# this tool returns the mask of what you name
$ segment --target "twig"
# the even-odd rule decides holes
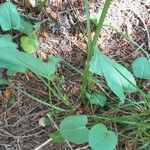
[[[19,150],[23,150],[22,149],[20,146],[20,139],[34,136],[42,133],[42,131],[40,131],[37,133],[33,133],[29,135],[21,136],[28,133],[29,132],[36,130],[37,129],[42,127],[40,126],[38,126],[30,130],[23,132],[22,134],[17,137],[17,142]]]
[[[0,132],[3,132],[5,134],[0,133],[1,137],[3,136],[6,137],[10,137],[14,139],[17,139],[19,137],[17,136],[16,136],[10,133],[3,129],[0,129]]]
[[[19,99],[10,107],[6,110],[4,112],[0,113],[0,117],[1,117],[9,111],[15,106],[16,106],[16,105],[20,100],[23,96],[19,97],[21,98],[17,98]]]
[[[140,13],[137,12],[133,9],[131,8],[135,8],[131,6],[134,4],[130,5],[129,10],[131,10],[141,21],[144,27],[144,28],[146,31],[148,44],[148,49],[150,52],[150,37],[149,30],[144,20],[140,14]]]
[[[47,141],[40,145],[36,148],[33,150],[39,150],[44,146],[50,142],[52,141],[52,139],[48,139]],[[47,114],[47,115],[53,123],[56,129],[59,131],[59,129],[57,125],[53,120],[49,114]],[[67,143],[71,150],[73,150],[73,149],[69,142],[66,140],[65,142]]]
[[[39,150],[44,146],[48,144],[48,143],[52,141],[52,139],[48,139],[47,141],[40,145],[36,148],[33,150]]]
[[[1,147],[2,146],[7,150],[11,150],[12,149],[11,145],[8,144],[4,144],[0,143]]]
[[[148,48],[149,52],[150,50],[150,36],[149,31],[147,25],[146,25],[144,20],[143,19],[140,15],[140,14],[134,12],[141,21],[142,22],[147,34]]]
[[[38,116],[42,113],[43,114],[47,113],[48,112],[50,111],[48,110],[43,110],[36,113],[30,114],[29,115],[30,112],[26,114],[27,115],[22,117],[18,120],[12,125],[13,127],[20,123],[21,121],[31,117]]]
[[[76,148],[75,150],[85,150],[83,149],[88,150],[86,149],[90,146],[88,145],[85,146],[80,148]]]

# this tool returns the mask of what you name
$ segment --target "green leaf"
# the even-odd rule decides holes
[[[24,51],[30,54],[35,53],[37,51],[38,47],[38,39],[36,35],[34,34],[31,38],[27,36],[22,36],[21,39],[21,46]]]
[[[103,94],[98,92],[94,92],[90,94],[90,93],[87,92],[86,95],[89,100],[91,104],[98,104],[103,107],[105,105],[106,101],[106,96]]]
[[[118,142],[116,134],[113,132],[108,130],[105,125],[101,124],[96,124],[98,125],[93,126],[89,133],[89,144],[93,150],[114,150],[117,144],[117,140]]]
[[[12,38],[11,35],[7,34],[8,35],[3,35],[0,39],[0,49],[4,49],[4,51],[6,47],[9,48],[16,49],[17,46],[18,45],[12,42]]]
[[[24,64],[20,63],[20,61],[14,57],[20,52],[17,50],[17,46],[16,44],[12,42],[12,37],[9,35],[4,35],[4,36],[0,38],[0,66],[8,69],[8,72],[14,73],[19,72],[25,73],[28,69]]]
[[[144,57],[140,57],[138,58],[132,63],[132,67],[133,73],[135,76],[143,79],[146,79],[150,80],[150,60],[148,60],[148,59]]]
[[[108,57],[100,52],[97,47],[97,49],[95,49],[94,54],[91,61],[90,66],[90,71],[99,75],[104,76],[107,82],[107,84],[114,93],[120,98],[121,102],[124,102],[125,97],[124,92],[136,92],[137,90],[135,86],[136,86],[136,83],[134,78],[132,74],[125,68],[121,65],[113,61]]]
[[[83,115],[78,115],[76,116],[71,116],[67,117],[63,120],[62,121],[60,125],[60,131],[63,137],[70,142],[72,142],[76,144],[82,144],[88,142],[89,129],[86,127],[87,121],[88,123],[87,116]]]
[[[3,31],[7,31],[11,29],[18,29],[20,26],[20,16],[16,8],[13,4],[14,3],[8,2],[6,2],[0,6],[0,25]]]
[[[32,71],[36,74],[37,74],[48,79],[51,79],[51,75],[55,73],[57,69],[58,64],[60,60],[59,58],[54,56],[50,56],[47,63],[46,63],[39,59],[31,55],[26,53],[21,52],[19,52],[23,54],[20,54],[20,58],[16,58],[18,59],[24,64]]]
[[[25,21],[20,16],[14,4],[10,2],[6,2],[0,6],[0,25],[3,31],[7,31],[13,29],[17,30],[26,34],[29,36],[34,32],[33,28],[31,24]]]
[[[23,73],[27,72],[29,70],[33,71],[34,73],[39,75],[48,79],[52,77],[50,76],[55,73],[59,62],[60,60],[60,58],[54,56],[50,56],[47,63],[44,62],[38,58],[35,57],[31,55],[24,52],[21,52],[17,50],[16,46],[17,45],[13,43],[11,37],[10,39],[10,35],[8,35],[1,38],[0,39],[0,66],[8,69],[10,73],[22,72]],[[8,45],[6,42],[6,41],[9,43]]]
[[[39,119],[39,124],[45,127],[45,126],[49,126],[51,124],[51,120],[47,117],[43,117]]]
[[[25,20],[21,18],[20,21],[20,25],[18,29],[17,30],[23,33],[24,33],[30,37],[30,35],[31,37],[34,31],[34,28],[33,27],[30,23],[25,21]]]
[[[50,138],[54,139],[52,140],[59,143],[61,143],[65,142],[65,140],[62,135],[59,131],[55,131],[55,132],[50,133]]]

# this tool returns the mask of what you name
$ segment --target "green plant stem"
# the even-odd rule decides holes
[[[48,88],[49,101],[50,105],[54,105],[53,104],[51,97],[51,90]],[[55,115],[55,112],[53,107],[52,110],[53,115]],[[50,84],[50,79],[48,82],[48,83],[50,87],[51,82]]]
[[[54,81],[50,81],[52,82],[52,84],[57,92],[61,97],[63,99],[64,99],[64,95],[62,94],[60,90],[56,85]]]
[[[103,116],[96,116],[86,115],[90,118],[101,120],[109,121],[117,123],[125,124],[137,126],[144,126],[148,128],[150,128],[150,123],[147,123],[143,121],[144,122],[137,121],[133,121],[133,118],[129,119],[131,120],[127,119],[127,116],[126,118],[120,117],[116,117],[112,116],[114,117],[106,116],[101,115]]]
[[[88,63],[90,58],[91,52],[91,48],[90,50],[91,46],[91,34],[90,23],[89,10],[88,1],[86,0],[84,0],[85,4],[86,14],[87,22],[87,26],[88,40],[87,56],[87,59],[85,65],[84,73],[83,77],[83,81],[82,85],[81,94],[80,94],[83,100],[85,97],[85,93],[87,85],[88,78],[89,72],[88,73],[89,64]]]
[[[54,109],[61,111],[67,111],[67,110],[57,107],[48,103],[43,100],[41,100],[31,95],[25,91],[22,90],[18,87],[12,87],[14,88],[21,92],[23,94],[29,97],[37,102],[42,104],[46,106],[48,106]]]
[[[91,43],[91,39],[89,37],[90,31],[89,27],[90,28],[89,12],[88,4],[87,0],[85,0],[86,15],[87,19],[87,23],[88,39],[88,48],[87,59],[85,65],[85,67],[83,75],[83,79],[81,93],[81,98],[84,99],[85,99],[85,95],[87,87],[89,82],[89,77],[88,79],[90,72],[89,73],[90,62],[92,57],[94,53],[94,49],[97,44],[98,38],[104,22],[106,16],[110,5],[111,4],[111,0],[106,0],[101,16],[99,20],[97,28],[92,42]]]
[[[54,96],[56,96],[58,99],[63,100],[67,98],[65,96],[64,97],[60,90],[59,90],[59,88],[57,88],[57,87],[53,81],[51,81],[55,89],[55,90],[50,86],[50,84],[47,83],[41,76],[37,75],[39,79],[48,87],[49,90],[52,91],[53,94],[54,94]],[[67,104],[63,101],[64,103]],[[50,82],[48,81],[48,82]],[[55,91],[55,90],[57,90]],[[58,91],[56,92],[56,91]],[[59,92],[57,93],[57,92]]]

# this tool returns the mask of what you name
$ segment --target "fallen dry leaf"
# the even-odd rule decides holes
[[[34,76],[34,75],[30,70],[27,74],[29,77],[33,78]]]
[[[39,33],[39,36],[47,40],[49,39],[49,36],[47,32],[45,31],[43,31]]]
[[[42,51],[40,51],[39,54],[41,59],[45,61],[49,60],[48,59],[48,55]]]
[[[31,9],[31,6],[28,0],[23,0],[23,5],[26,9],[27,8]]]
[[[10,98],[13,94],[11,90],[8,88],[6,88],[3,92],[2,96],[3,94],[3,101],[4,103],[8,103],[8,102]]]
[[[48,6],[46,9],[46,11],[48,15],[52,20],[56,21],[58,17],[58,14],[50,9]]]
[[[81,6],[83,1],[84,0],[77,0],[78,6]]]

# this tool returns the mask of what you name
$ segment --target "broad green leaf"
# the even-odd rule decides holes
[[[9,74],[13,74],[18,72],[25,73],[29,70],[28,69],[25,64],[21,63],[19,59],[15,58],[15,57],[19,56],[18,57],[20,56],[16,54],[15,55],[16,51],[11,49],[7,49],[6,51],[2,51],[0,48],[0,66],[8,69],[9,70]]]
[[[2,35],[4,36],[0,37],[0,49],[5,49],[6,47],[9,48],[15,49],[17,46],[18,45],[12,42],[12,38],[11,35],[7,34],[8,35]]]
[[[0,38],[0,66],[6,68],[12,73],[20,72],[24,73],[29,70],[33,71],[34,73],[39,75],[48,79],[52,77],[50,76],[55,73],[59,62],[60,60],[59,58],[54,56],[50,56],[48,62],[46,63],[42,61],[42,60],[31,55],[23,52],[18,51],[16,48],[16,44],[13,43],[12,40],[8,34],[7,36]],[[6,39],[7,40],[7,42],[13,47],[11,47],[6,43]],[[5,39],[5,37],[6,37],[8,38]],[[4,43],[5,45],[2,44]]]
[[[21,18],[20,21],[20,25],[18,29],[17,30],[23,33],[24,33],[30,37],[30,35],[31,37],[34,31],[33,26],[28,22]]]
[[[133,73],[135,76],[143,79],[146,79],[150,80],[150,60],[148,60],[148,59],[144,57],[140,57],[138,58],[132,63],[132,67]]]
[[[103,107],[105,105],[106,101],[106,96],[103,94],[98,92],[94,92],[90,94],[90,93],[87,92],[86,95],[89,100],[91,104],[97,104]]]
[[[60,60],[58,57],[53,56],[49,56],[48,62],[46,63],[39,59],[29,54],[22,52],[19,52],[23,54],[20,54],[20,58],[18,58],[20,61],[21,62],[24,64],[32,71],[36,74],[37,74],[48,79],[51,79],[51,75],[55,73],[57,69],[58,65],[58,64]]]
[[[27,36],[22,36],[21,39],[21,46],[24,51],[30,54],[35,53],[37,51],[38,47],[38,39],[36,35],[33,35],[31,38]]]
[[[50,134],[50,138],[54,139],[52,140],[59,143],[61,143],[65,142],[65,140],[60,132],[61,131],[55,131],[51,133]]]
[[[71,116],[67,117],[63,120],[62,121],[60,125],[60,131],[63,137],[70,142],[72,142],[76,144],[82,144],[88,142],[89,129],[86,127],[87,121],[88,123],[87,116],[83,115],[78,115],[76,116]]]
[[[17,51],[17,50],[13,52],[12,49],[8,49],[4,51],[1,51],[0,49],[0,66],[4,67],[10,70],[15,73],[18,72],[26,73],[24,72],[28,71],[28,69],[34,72],[34,73],[39,75],[48,79],[51,78],[51,75],[54,74],[57,68],[59,62],[59,58],[53,56],[49,57],[49,61],[46,63],[39,59],[29,54],[22,52]],[[1,57],[2,56],[4,57]]]
[[[15,54],[16,55],[20,52],[17,50],[17,46],[16,44],[12,42],[12,37],[9,35],[4,35],[4,36],[0,38],[0,66],[8,69],[8,72],[17,73],[15,72],[20,72],[25,73],[28,69],[24,64],[20,63],[20,61],[19,60],[15,58]]]
[[[107,82],[107,84],[114,93],[120,98],[121,102],[124,102],[125,97],[124,92],[134,92],[137,90],[135,86],[136,86],[136,84],[135,80],[133,76],[126,68],[110,59],[110,58],[103,54],[97,49],[95,49],[94,54],[91,61],[90,66],[90,71],[99,75],[104,76]]]
[[[14,3],[8,2],[6,2],[0,6],[0,25],[3,31],[7,31],[11,29],[18,29],[20,26],[20,16],[16,8],[13,4]]]
[[[0,6],[0,25],[3,31],[7,31],[13,29],[17,30],[26,34],[29,36],[34,32],[33,28],[31,24],[25,21],[20,16],[14,4],[10,2],[6,2]]]
[[[89,144],[93,150],[114,150],[117,144],[117,140],[118,142],[116,134],[113,132],[108,130],[105,125],[101,124],[96,124],[98,125],[93,126],[89,133]]]
[[[100,65],[102,65],[100,60],[101,58],[101,52],[100,54],[99,50],[95,49],[94,52],[94,54],[91,60],[90,65],[90,70],[91,72],[102,76],[103,74],[102,66]]]

